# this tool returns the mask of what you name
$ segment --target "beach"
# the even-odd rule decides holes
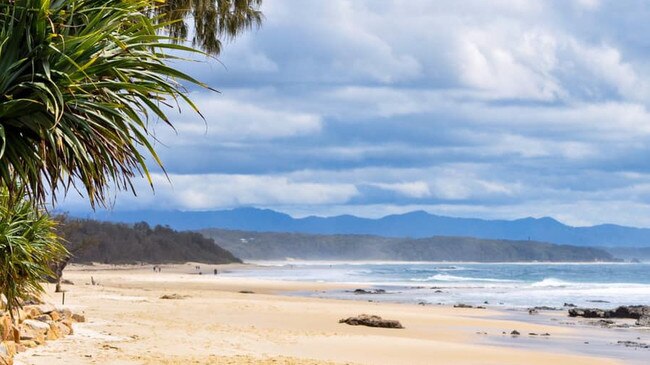
[[[368,364],[624,364],[614,358],[589,356],[587,351],[573,351],[571,346],[561,346],[562,342],[573,343],[583,336],[583,329],[514,319],[500,311],[484,309],[315,298],[285,294],[289,292],[316,292],[357,288],[349,284],[277,281],[215,275],[213,271],[246,270],[246,265],[227,265],[217,266],[190,263],[182,265],[161,265],[161,272],[155,272],[152,266],[72,265],[65,269],[64,277],[75,285],[65,285],[65,306],[86,316],[88,322],[75,324],[75,334],[19,354],[15,359],[18,364]],[[401,321],[404,329],[374,328],[341,324],[338,320],[364,313]],[[48,300],[60,305],[63,297],[48,286]],[[529,333],[549,334],[555,346],[545,346],[545,337],[530,338]],[[510,336],[512,330],[520,332],[523,336]],[[176,299],[161,299],[164,294]]]

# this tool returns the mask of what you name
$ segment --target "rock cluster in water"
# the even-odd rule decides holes
[[[4,306],[0,307],[0,364],[5,364],[9,365],[13,364],[13,358],[16,353],[45,343],[46,341],[55,340],[73,333],[72,323],[77,322],[85,322],[85,316],[73,313],[68,309],[58,309],[51,305],[45,304],[38,304],[36,305],[26,305],[17,311],[14,322],[6,310],[4,310]]]
[[[640,305],[635,305],[633,306],[621,306],[612,310],[607,310],[595,308],[572,308],[568,310],[569,316],[572,317],[597,318],[621,318],[636,319],[636,325],[643,326],[650,326],[650,306]]]

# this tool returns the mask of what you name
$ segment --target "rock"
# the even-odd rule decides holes
[[[59,329],[59,327],[56,323],[52,322],[48,331],[46,334],[46,340],[55,340],[60,338],[64,336],[63,335]]]
[[[54,321],[53,320],[51,316],[46,314],[42,314],[32,319],[42,322]],[[56,312],[51,312],[54,313]]]
[[[174,300],[183,299],[187,297],[187,296],[180,295],[175,293],[171,294],[166,294],[161,296],[160,299]]]
[[[587,308],[573,308],[568,311],[570,317],[574,317],[595,318],[606,318],[606,311],[601,309]]]
[[[240,290],[239,293],[244,294],[254,294],[254,292],[249,290]]]
[[[637,319],[637,320],[635,324],[638,326],[643,326],[650,327],[650,315],[644,315]]]
[[[40,321],[29,319],[28,319],[22,322],[23,326],[31,329],[37,332],[42,332],[44,333],[48,331],[50,327],[49,324]]]
[[[63,323],[61,322],[56,322],[55,324],[58,328],[59,334],[60,332],[62,336],[66,336],[71,334],[73,333],[71,327],[69,327]]]
[[[562,306],[566,307],[570,307],[574,308],[577,307],[575,304],[569,303],[564,303],[564,305]]]
[[[54,311],[49,314],[50,318],[54,321],[59,321],[61,318],[62,317],[59,311]]]
[[[12,340],[14,337],[13,338],[12,324],[11,319],[8,313],[6,313],[1,317],[0,318],[0,341]]]
[[[625,347],[640,348],[645,349],[649,349],[650,347],[650,345],[645,343],[633,341],[618,341],[617,343],[620,345],[624,345]]]
[[[28,348],[33,348],[39,345],[38,344],[38,343],[34,341],[29,340],[27,341],[22,341],[21,344],[23,347]]]
[[[23,327],[20,332],[20,336],[19,338],[21,343],[25,344],[27,342],[33,342],[37,344],[43,344],[46,339],[46,331],[37,331],[28,327]],[[49,325],[48,328],[49,330]]]
[[[33,319],[43,314],[43,313],[39,308],[38,306],[30,305],[31,306],[27,306],[23,307],[23,314],[26,319]]]
[[[372,327],[390,328],[399,329],[404,328],[399,321],[395,320],[387,320],[375,315],[362,314],[356,317],[351,317],[344,319],[339,320],[339,323],[344,323],[355,326],[360,325]]]
[[[640,305],[635,305],[633,306],[621,306],[614,310],[608,313],[611,318],[629,318],[638,319],[644,316],[650,316],[650,306]]]
[[[528,310],[529,315],[535,315],[539,314],[538,310],[533,308],[532,308]]]
[[[443,293],[443,291],[438,289],[439,290],[435,290],[434,293]]]
[[[39,311],[40,311],[40,314],[49,314],[57,309],[52,305],[48,304],[43,304],[36,306]]]
[[[13,357],[15,353],[15,345],[13,349],[13,354],[12,351],[7,344],[7,343],[2,342],[4,343],[0,343],[0,362],[4,365],[13,365]]]
[[[67,326],[72,329],[72,319],[68,318],[66,319],[65,319],[59,322],[60,323],[61,323]]]
[[[520,332],[516,330],[513,330],[510,334],[513,336],[519,336],[520,334]]]
[[[568,311],[570,317],[599,318],[624,318],[639,319],[644,316],[650,316],[650,306],[637,305],[633,306],[620,306],[613,310],[606,310],[594,308],[573,308]]]
[[[532,308],[539,311],[541,310],[546,311],[554,311],[559,310],[558,308],[546,306],[537,306],[535,307]]]
[[[71,318],[74,322],[79,322],[81,323],[86,322],[85,316],[80,314],[74,313]]]
[[[361,289],[357,289],[352,292],[355,294],[384,294],[387,292],[383,289],[375,289],[369,290]]]
[[[453,306],[455,308],[475,308],[471,305],[470,305],[462,303],[458,303]]]
[[[72,311],[66,308],[62,308],[64,309],[58,310],[58,314],[64,319],[71,318],[72,316]]]

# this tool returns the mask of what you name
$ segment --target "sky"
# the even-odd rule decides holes
[[[136,181],[138,196],[119,192],[114,198],[113,210],[153,209],[216,210],[250,206],[270,208],[297,216],[351,214],[370,218],[416,210],[451,216],[508,219],[549,216],[568,224],[581,226],[605,223],[650,227],[650,24],[650,7],[643,1],[557,0],[467,1],[369,0],[265,0],[262,9],[266,17],[262,27],[226,44],[218,60],[182,63],[177,66],[221,92],[191,89],[190,94],[205,116],[205,121],[186,108],[172,115],[176,131],[157,124],[153,130],[160,141],[156,146],[170,179],[158,170],[153,173],[155,192],[144,181]],[[72,212],[89,212],[85,199],[72,192],[59,208]]]

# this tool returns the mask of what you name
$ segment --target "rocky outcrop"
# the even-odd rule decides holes
[[[360,325],[372,327],[390,328],[399,329],[404,328],[399,321],[395,320],[382,319],[381,317],[374,315],[361,314],[361,315],[354,317],[347,317],[349,318],[339,320],[339,323],[344,323],[355,326]]]
[[[637,325],[648,325],[648,319],[650,316],[650,306],[638,305],[633,306],[621,306],[612,310],[607,310],[595,308],[572,308],[568,310],[569,316],[572,317],[597,318],[618,318],[637,319]]]
[[[39,305],[26,305],[16,311],[13,321],[8,312],[0,310],[0,365],[13,364],[13,358],[16,352],[21,352],[28,348],[34,347],[43,344],[47,341],[55,340],[73,333],[73,322],[85,322],[85,316],[78,314],[74,314],[68,309],[58,309],[51,305],[41,304]]]
[[[636,325],[641,326],[650,327],[650,315],[643,315],[636,321]]]
[[[372,289],[368,290],[364,289],[356,289],[353,291],[351,291],[355,294],[386,294],[386,290],[382,289]]]

